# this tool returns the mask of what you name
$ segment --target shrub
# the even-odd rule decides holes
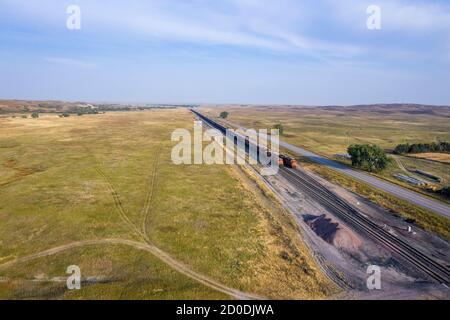
[[[39,113],[35,112],[34,111],[31,115],[32,118],[39,118]]]
[[[220,118],[225,119],[229,116],[229,113],[226,111],[224,111],[220,113]]]

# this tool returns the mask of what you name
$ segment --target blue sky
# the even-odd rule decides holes
[[[407,102],[450,105],[450,1],[428,0],[334,0],[146,0],[70,0],[0,0],[0,98],[172,103],[235,103],[324,105],[393,102]],[[367,6],[375,4],[381,8],[381,30],[370,30],[366,28]],[[66,29],[67,7],[73,3],[81,8],[81,30]]]

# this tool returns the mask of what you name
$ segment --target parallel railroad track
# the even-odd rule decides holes
[[[413,247],[400,238],[390,233],[369,219],[335,194],[306,174],[294,169],[280,168],[280,173],[284,178],[303,190],[308,195],[337,216],[361,232],[368,235],[374,240],[379,243],[392,252],[400,256],[425,274],[430,278],[442,284],[449,285],[450,271],[448,267],[441,264]]]

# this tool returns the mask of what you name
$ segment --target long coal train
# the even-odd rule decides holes
[[[210,126],[219,131],[226,137],[227,132],[227,128],[213,120],[206,117],[200,113],[192,109],[190,109],[195,115]],[[278,164],[285,167],[290,168],[296,168],[298,164],[296,160],[286,155],[278,154]],[[269,158],[272,154],[267,149],[262,147],[256,146],[256,151],[259,162],[260,156],[259,158],[260,152],[264,152]],[[250,152],[250,142],[248,137],[245,137],[245,151],[248,155]],[[237,145],[238,143],[238,138],[235,134],[234,139],[234,144]]]

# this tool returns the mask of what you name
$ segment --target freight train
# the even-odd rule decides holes
[[[204,121],[209,125],[214,128],[220,131],[225,136],[227,132],[227,128],[220,124],[206,117],[194,110],[190,109],[191,111],[203,121]],[[278,164],[285,167],[290,168],[295,168],[299,165],[296,160],[286,155],[278,154]],[[265,152],[269,158],[272,154],[266,148],[262,148],[258,146],[257,151],[258,161],[260,152]],[[245,152],[249,154],[250,146],[250,142],[248,136],[245,139]],[[234,143],[237,144],[238,142],[238,137],[234,135]]]

